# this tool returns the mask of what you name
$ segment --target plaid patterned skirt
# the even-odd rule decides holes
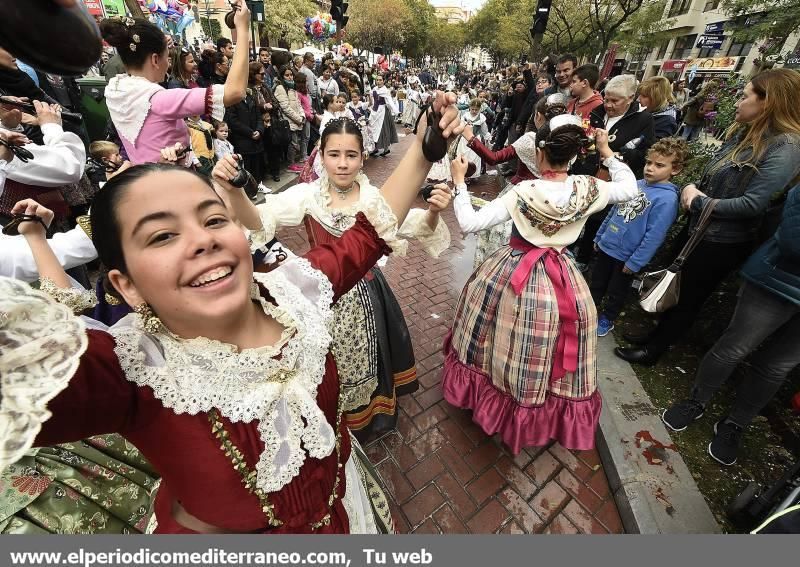
[[[492,254],[472,275],[461,295],[457,308],[451,337],[446,341],[443,386],[445,397],[451,404],[474,410],[473,418],[489,434],[500,433],[504,441],[517,453],[523,446],[544,445],[554,438],[568,448],[591,449],[602,403],[596,385],[597,313],[587,285],[569,255],[560,254],[557,261],[566,269],[576,298],[578,347],[576,371],[556,380],[551,378],[561,324],[556,293],[542,261],[536,263],[521,294],[517,295],[509,282],[524,254],[506,245]]]

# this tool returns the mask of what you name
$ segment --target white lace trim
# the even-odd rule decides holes
[[[224,85],[211,85],[212,94],[211,115],[214,120],[221,121],[224,119],[225,112],[224,97],[224,92],[225,88]]]
[[[426,253],[435,258],[439,258],[437,257],[451,245],[451,236],[448,228],[444,220],[440,217],[438,222],[436,228],[432,230],[427,223],[427,211],[422,209],[411,209],[399,231],[399,235],[417,239]]]
[[[408,247],[408,241],[398,236],[397,218],[393,211],[380,193],[379,189],[370,183],[369,179],[363,174],[359,174],[355,181],[359,184],[360,192],[359,200],[347,208],[331,208],[332,200],[329,176],[325,173],[319,178],[319,190],[315,195],[315,207],[309,211],[316,220],[326,227],[332,227],[340,233],[354,225],[356,213],[363,212],[378,234],[392,249],[394,254],[402,256],[406,255]]]
[[[335,444],[335,433],[316,401],[317,390],[322,381],[331,340],[328,329],[334,290],[327,278],[304,259],[298,258],[266,274],[256,273],[254,278],[269,291],[277,305],[269,304],[258,295],[264,310],[284,325],[291,334],[282,348],[268,347],[238,351],[235,346],[204,338],[185,340],[166,332],[148,335],[128,316],[109,330],[118,342],[115,351],[128,379],[138,385],[150,387],[164,406],[179,414],[186,413],[193,415],[215,408],[231,421],[247,423],[258,419],[258,430],[265,447],[256,466],[257,486],[268,493],[280,490],[298,474],[307,454],[318,459],[331,455]]]
[[[0,277],[0,470],[21,458],[32,445],[44,422],[52,416],[46,404],[65,389],[80,364],[80,359],[89,344],[83,321],[73,316],[70,309],[21,281]]]
[[[527,132],[512,144],[516,152],[517,156],[534,176],[538,178],[540,176],[536,162],[535,152],[536,148],[536,136],[535,132]]]

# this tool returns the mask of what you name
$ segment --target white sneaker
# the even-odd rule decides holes
[[[273,191],[272,189],[264,185],[263,183],[259,183],[258,190],[259,193],[268,194],[272,193]]]

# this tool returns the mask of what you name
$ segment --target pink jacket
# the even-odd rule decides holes
[[[297,96],[300,101],[302,107],[306,118],[309,122],[313,122],[315,116],[312,110],[311,105],[310,98],[308,94],[297,91]]]

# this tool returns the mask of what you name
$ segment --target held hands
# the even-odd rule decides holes
[[[451,163],[451,176],[454,184],[459,185],[464,183],[466,174],[469,164],[468,160],[462,155],[458,155]]]
[[[28,221],[20,223],[17,229],[19,233],[27,238],[35,237],[46,238],[46,227],[49,227],[54,217],[53,212],[32,199],[26,199],[15,204],[11,211],[15,215],[28,215],[40,218],[42,222],[36,222]]]
[[[614,153],[609,146],[609,138],[607,130],[599,129],[595,129],[594,134],[595,146],[602,160],[613,157]]]

